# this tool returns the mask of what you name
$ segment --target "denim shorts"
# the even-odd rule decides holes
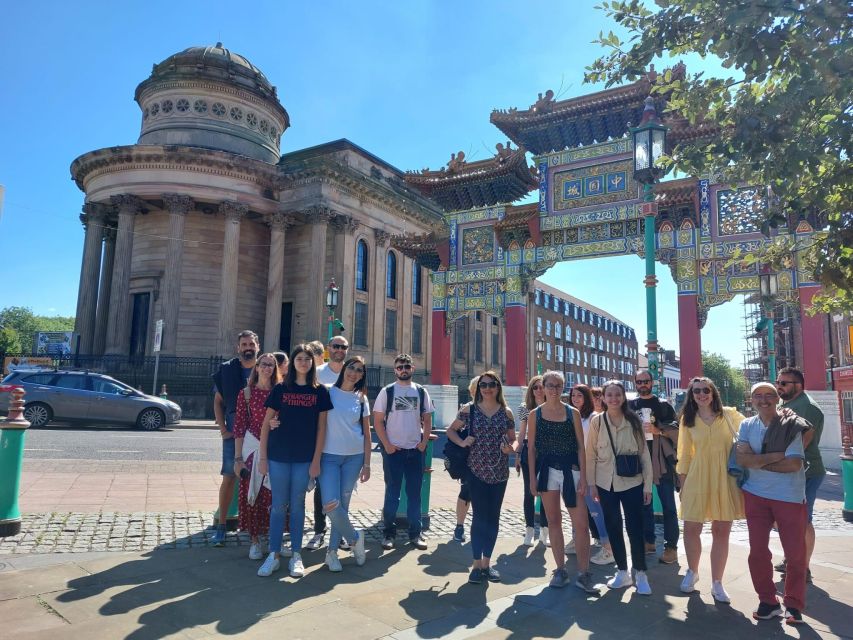
[[[820,475],[812,477],[806,479],[805,492],[808,516],[808,522],[811,524],[817,492],[825,477],[825,473]]]
[[[234,476],[235,440],[234,437],[222,440],[222,462],[221,475],[226,476]]]

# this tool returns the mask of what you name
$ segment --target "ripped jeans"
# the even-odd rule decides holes
[[[351,544],[355,543],[358,535],[349,518],[349,508],[351,497],[356,485],[363,465],[364,454],[343,455],[323,453],[321,459],[321,470],[319,482],[324,505],[324,510],[331,523],[330,539],[328,549],[336,551],[342,538]],[[326,506],[334,502],[338,504],[330,511],[326,510]]]

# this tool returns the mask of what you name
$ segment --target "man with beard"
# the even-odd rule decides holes
[[[824,414],[816,403],[804,390],[804,377],[801,371],[792,367],[785,367],[778,372],[775,385],[784,407],[793,411],[811,424],[812,430],[802,436],[805,447],[806,474],[806,500],[808,521],[806,527],[806,582],[811,583],[810,560],[815,544],[815,531],[812,523],[813,511],[817,492],[826,474],[819,447],[824,421]],[[785,562],[775,568],[785,574]]]
[[[385,493],[383,512],[384,527],[382,543],[383,550],[393,549],[396,533],[396,514],[399,504],[403,478],[406,482],[407,510],[409,542],[422,551],[428,546],[421,532],[421,489],[424,466],[424,456],[431,430],[433,405],[425,388],[411,381],[414,370],[412,358],[407,354],[399,354],[394,360],[396,382],[383,388],[378,394],[374,406],[374,428],[382,447]]]
[[[776,409],[779,398],[773,382],[758,382],[751,389],[752,404],[757,414],[741,422],[736,448],[737,464],[749,472],[742,487],[750,547],[748,563],[754,588],[759,598],[759,605],[752,615],[755,620],[768,620],[782,615],[773,578],[772,554],[769,548],[769,534],[775,523],[787,562],[784,591],[785,619],[788,625],[801,624],[806,595],[805,534],[807,515],[806,505],[803,434],[812,428],[807,422],[788,409]]]
[[[234,473],[235,444],[233,434],[237,397],[245,386],[255,366],[259,348],[259,341],[256,332],[245,330],[238,334],[237,357],[221,364],[213,378],[215,390],[214,405],[215,420],[222,438],[223,450],[221,473],[222,481],[219,492],[219,503],[218,520],[213,540],[214,546],[223,546],[225,542],[227,512],[233,496],[236,477]]]
[[[659,561],[668,565],[677,562],[677,549],[679,537],[678,515],[675,500],[675,490],[677,479],[675,472],[678,428],[674,410],[670,404],[661,400],[652,393],[653,380],[650,372],[646,369],[639,369],[635,378],[638,397],[629,402],[629,407],[641,418],[652,462],[654,482],[662,508],[665,547]],[[655,523],[653,506],[651,502],[643,507],[643,517],[644,533],[647,553],[655,553]]]
[[[327,386],[334,385],[337,380],[342,369],[344,361],[346,360],[349,347],[348,341],[344,336],[338,335],[333,338],[328,346],[329,361],[321,365],[317,366],[317,377],[319,382]]]

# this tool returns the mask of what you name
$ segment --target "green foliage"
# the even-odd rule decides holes
[[[654,91],[669,94],[669,109],[688,118],[691,123],[710,122],[720,127],[713,137],[680,143],[667,160],[672,168],[689,175],[712,176],[728,184],[766,184],[773,192],[764,227],[775,227],[782,219],[796,220],[806,215],[828,233],[806,249],[825,292],[817,304],[823,309],[849,309],[853,303],[853,150],[853,35],[846,0],[761,0],[655,0],[656,10],[648,10],[645,0],[610,0],[598,7],[631,35],[626,43],[612,33],[600,34],[597,42],[608,52],[587,68],[587,82],[605,81],[607,85],[639,79],[656,59],[692,54],[719,59],[733,75],[723,78],[704,77],[701,73],[687,74],[681,79],[668,72],[658,76]]]
[[[702,360],[704,375],[712,380],[718,388],[725,405],[742,407],[748,389],[746,380],[741,369],[733,368],[728,360],[723,355],[702,351]],[[728,387],[725,386],[728,381]]]
[[[0,352],[9,353],[21,353],[21,345],[17,333],[13,328],[5,328],[0,329]]]
[[[70,331],[74,329],[75,318],[63,316],[40,316],[33,314],[32,310],[26,307],[6,307],[0,311],[0,327],[3,327],[3,336],[7,333],[17,341],[9,343],[17,346],[16,350],[10,347],[5,349],[3,340],[0,336],[0,351],[26,353],[31,353],[33,346],[33,337],[36,332],[43,331]]]

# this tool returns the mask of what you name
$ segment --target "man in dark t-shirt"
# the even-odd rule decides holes
[[[662,451],[660,446],[655,447],[655,439],[666,438],[673,443],[677,442],[678,425],[673,407],[652,393],[652,377],[648,369],[639,369],[635,378],[638,397],[629,402],[629,406],[642,420],[650,455],[655,456],[655,450]],[[659,466],[662,470],[655,483],[663,514],[665,548],[660,558],[661,563],[671,564],[677,562],[677,548],[679,536],[678,518],[675,500],[675,488],[676,478],[674,464],[666,460],[661,460]],[[655,526],[653,504],[644,505],[643,515],[644,535],[647,553],[655,553]]]

